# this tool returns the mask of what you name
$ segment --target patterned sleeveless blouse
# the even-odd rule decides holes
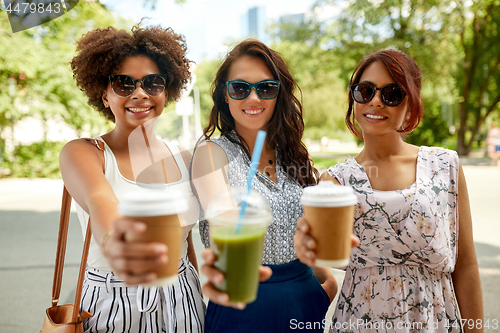
[[[352,185],[359,200],[355,210],[354,233],[361,241],[359,248],[353,249],[333,319],[330,326],[331,332],[459,332],[460,318],[451,275],[457,259],[458,221],[458,205],[457,200],[459,161],[457,152],[435,147],[420,147],[417,160],[416,182],[407,189],[392,191],[373,190],[364,168],[351,158],[330,168],[327,172],[343,185]]]
[[[277,184],[272,181],[258,171],[253,181],[252,188],[264,196],[268,201],[270,205],[273,217],[273,222],[268,228],[265,240],[262,263],[268,265],[272,265],[285,264],[297,259],[293,239],[298,218],[304,214],[300,200],[303,190],[300,184],[290,179],[280,165],[280,161],[276,160]],[[228,178],[230,186],[246,186],[246,179],[250,164],[250,161],[247,155],[239,145],[230,141],[227,137],[223,136],[212,141],[221,147],[227,155],[228,161]],[[207,249],[209,246],[209,233],[208,222],[204,220],[202,211],[199,228],[202,242]],[[236,133],[230,132],[231,138],[239,142]]]

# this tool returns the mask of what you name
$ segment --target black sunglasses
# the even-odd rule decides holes
[[[270,100],[276,98],[279,92],[280,85],[280,81],[276,80],[265,80],[255,83],[251,83],[241,80],[235,80],[231,81],[227,81],[226,84],[228,95],[233,99],[238,100],[242,100],[248,97],[250,93],[252,88],[255,88],[257,95],[262,99],[266,100]]]
[[[365,82],[356,84],[350,86],[351,95],[354,100],[358,103],[363,104],[370,102],[373,98],[375,94],[376,90],[380,90],[381,99],[384,104],[388,106],[393,107],[400,105],[404,100],[406,94],[404,90],[398,86],[394,84],[390,84],[382,88],[375,87],[374,85],[370,83]]]
[[[134,80],[131,76],[125,75],[110,75],[109,78],[113,92],[117,95],[121,97],[129,97],[133,93],[136,88],[136,83],[140,82],[143,90],[150,96],[157,96],[161,95],[164,91],[166,86],[166,82],[167,76],[164,74],[152,74],[144,76],[142,79]]]

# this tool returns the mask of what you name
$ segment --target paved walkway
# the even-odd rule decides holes
[[[37,179],[0,179],[0,333],[15,333],[38,332],[42,325],[45,309],[50,305],[53,269],[55,255],[62,183],[60,180]],[[499,213],[500,197],[500,167],[486,166],[487,160],[476,159],[468,160],[462,160],[468,185],[473,217],[475,242],[479,263],[484,296],[485,312],[485,319],[496,319],[500,322],[500,221]],[[82,243],[81,231],[75,215],[73,213],[69,234],[65,274],[61,296],[61,303],[72,303]],[[195,245],[198,255],[203,248],[200,242],[197,227],[194,231]],[[340,285],[343,276],[342,272],[334,271]],[[332,306],[326,318],[331,318]]]

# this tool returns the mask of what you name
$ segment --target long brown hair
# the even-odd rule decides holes
[[[401,133],[408,133],[414,130],[419,124],[423,116],[423,108],[421,100],[421,70],[412,58],[403,52],[396,50],[381,50],[363,58],[361,62],[356,67],[351,77],[350,85],[359,83],[361,77],[365,69],[372,64],[379,61],[385,66],[389,74],[396,84],[404,90],[408,98],[408,109],[410,113],[410,117],[404,124],[405,128],[397,131]],[[345,120],[348,128],[356,137],[362,140],[363,138],[357,127],[355,126],[354,101],[350,92],[349,95],[349,105]]]
[[[220,67],[212,85],[212,97],[214,104],[210,114],[208,126],[203,130],[206,141],[210,139],[216,130],[234,142],[229,133],[235,129],[235,122],[225,101],[226,93],[226,82],[231,65],[242,56],[249,56],[262,59],[273,74],[274,79],[280,81],[280,89],[276,102],[274,113],[268,124],[267,143],[270,147],[276,149],[281,165],[290,178],[298,181],[301,186],[315,185],[319,175],[318,171],[314,168],[306,147],[302,142],[304,124],[302,115],[303,111],[301,101],[293,94],[296,90],[300,92],[298,85],[290,73],[284,59],[276,52],[257,40],[245,40],[232,49]],[[240,144],[249,157],[250,155],[244,144]],[[243,139],[238,135],[241,142],[245,143]]]

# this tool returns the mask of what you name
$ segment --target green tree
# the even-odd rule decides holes
[[[459,107],[458,150],[460,154],[468,154],[486,119],[492,114],[499,111],[500,93],[500,46],[498,42],[500,37],[499,33],[500,27],[500,1],[490,0],[474,1],[468,8],[465,1],[457,0],[451,27],[457,32],[457,49],[461,57],[456,73],[456,86],[459,93],[458,103]]]
[[[328,136],[332,139],[340,135],[331,129],[343,129],[345,105],[347,99],[347,90],[343,83],[339,78],[340,73],[337,66],[339,59],[335,53],[322,49],[315,45],[310,45],[306,42],[302,41],[296,41],[282,40],[281,42],[271,46],[277,51],[288,61],[290,69],[296,80],[301,90],[298,94],[302,101],[304,112],[305,136],[312,139],[319,139],[323,136]],[[345,131],[341,130],[341,134]]]
[[[199,89],[200,95],[200,104],[201,122],[204,129],[208,124],[209,115],[213,105],[212,98],[212,82],[214,81],[216,73],[220,64],[221,64],[221,60],[215,59],[210,60],[205,60],[196,66],[195,71],[197,81],[196,83]]]
[[[12,34],[6,11],[0,11],[0,133],[4,133],[7,128],[12,128],[21,120],[27,117],[38,118],[44,125],[44,138],[51,129],[48,123],[53,120],[62,121],[75,130],[78,136],[93,136],[110,129],[110,124],[92,108],[87,105],[87,97],[76,87],[69,64],[75,53],[75,42],[85,33],[93,29],[112,25],[117,28],[130,29],[134,23],[121,19],[115,15],[100,1],[81,1],[73,9],[56,19],[37,27]],[[58,150],[62,143],[54,144],[45,141],[27,146],[22,146],[15,142],[13,147],[5,147],[5,142],[0,139],[0,163],[3,157],[5,167],[10,170],[12,176],[40,177],[57,175],[58,171],[48,165],[57,166]],[[142,4],[153,9],[158,0],[143,0]],[[182,4],[186,0],[174,0],[178,4]],[[108,0],[107,5],[112,5]]]
[[[90,29],[112,25],[125,28],[126,22],[115,19],[109,11],[99,3],[82,2],[66,14],[41,26],[16,33],[11,33],[6,13],[0,11],[0,133],[8,127],[13,128],[17,122],[26,117],[38,118],[44,125],[45,138],[50,130],[48,121],[63,121],[76,131],[77,135],[95,135],[103,131],[107,126],[106,121],[87,105],[86,97],[76,86],[69,63],[75,52],[75,41]],[[29,148],[11,147],[6,151],[4,142],[1,147],[8,170],[14,171],[14,176],[27,176],[21,172],[17,173],[13,165],[27,160]],[[43,148],[55,149],[56,145],[42,144],[32,146],[33,159],[38,154],[50,156],[57,161],[57,153],[48,155],[42,152]],[[19,155],[22,150],[24,158]],[[44,176],[42,171],[38,176]]]

